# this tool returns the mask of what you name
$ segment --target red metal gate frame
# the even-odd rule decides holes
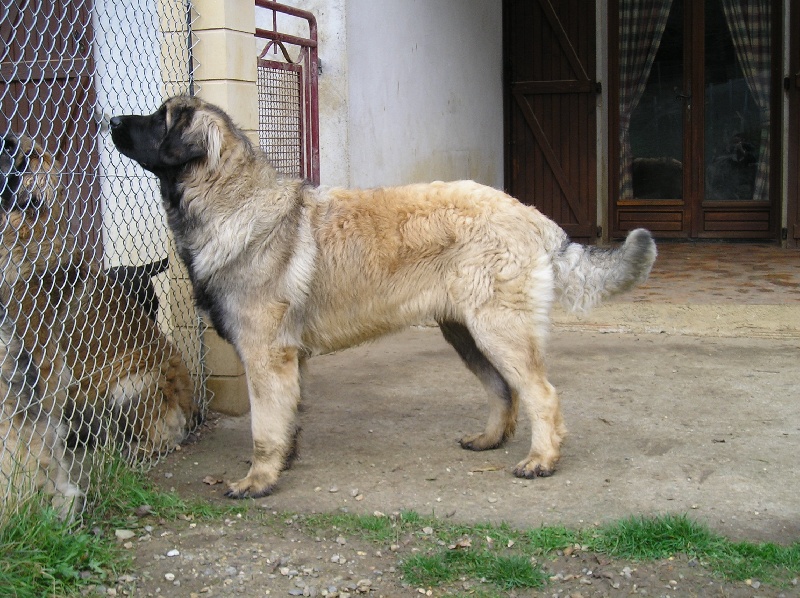
[[[303,118],[300,124],[300,133],[302,144],[300,160],[301,175],[315,184],[320,184],[318,80],[319,61],[318,56],[317,26],[316,19],[312,13],[270,0],[255,0],[255,6],[272,11],[272,29],[256,28],[255,37],[269,40],[257,59],[258,64],[268,68],[295,72],[299,73],[302,90],[302,108]],[[277,13],[279,13],[306,20],[309,28],[309,34],[307,38],[290,35],[277,31]],[[299,47],[300,51],[298,59],[293,61],[287,49],[286,44]],[[265,58],[271,49],[276,55],[279,49],[285,62]]]

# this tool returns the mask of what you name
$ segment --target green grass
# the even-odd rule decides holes
[[[628,518],[601,528],[587,541],[591,549],[617,558],[639,560],[652,560],[661,559],[681,553],[693,556],[715,552],[726,540],[713,534],[710,530],[684,516],[663,516],[652,518]]]
[[[775,578],[779,580],[790,575],[797,576],[800,572],[800,541],[788,547],[770,544],[728,543],[725,550],[722,554],[708,556],[713,567],[722,572],[727,578],[742,580],[752,578],[763,580]]]
[[[559,526],[535,528],[524,532],[523,536],[526,542],[530,544],[536,554],[547,554],[566,547],[580,543],[580,537],[578,532]]]
[[[87,496],[87,513],[82,520],[70,523],[61,522],[43,497],[37,497],[20,506],[0,528],[0,597],[29,598],[78,595],[83,586],[114,583],[119,575],[130,567],[130,561],[115,539],[114,530],[121,527],[135,529],[139,524],[134,512],[143,505],[149,505],[153,514],[168,520],[190,512],[195,518],[216,518],[243,511],[243,509],[222,509],[211,506],[206,502],[188,503],[173,494],[157,491],[140,472],[131,469],[120,458],[97,458]]]
[[[443,549],[431,554],[413,556],[403,563],[403,572],[406,581],[414,585],[425,586],[437,586],[457,581],[463,577],[491,584],[502,590],[510,590],[520,588],[539,588],[545,585],[546,575],[540,568],[533,566],[529,558],[523,555],[501,555],[487,549],[472,550],[468,549],[449,550]]]
[[[683,515],[666,515],[652,518],[629,518],[601,528],[584,541],[591,550],[616,558],[638,560],[662,559],[677,554],[684,554],[698,560],[714,572],[729,580],[743,580],[754,578],[764,581],[784,582],[800,574],[800,541],[788,546],[766,543],[732,542]]]
[[[331,530],[344,534],[355,534],[369,541],[377,543],[390,544],[397,541],[400,528],[391,518],[371,515],[358,515],[338,513],[329,514],[315,514],[302,517],[302,524],[306,529],[322,531]]]
[[[197,519],[208,519],[244,513],[247,508],[233,504],[229,507],[220,507],[203,500],[188,502],[182,499],[176,494],[162,491],[155,488],[139,469],[132,468],[124,460],[112,457],[98,459],[91,469],[92,474],[87,495],[87,507],[92,519],[109,527],[118,527],[128,525],[136,508],[148,505],[152,514],[167,520],[172,520],[183,514],[190,513]]]
[[[539,588],[545,584],[546,577],[540,568],[533,565],[529,556],[518,551],[509,552],[509,543],[513,546],[520,534],[506,525],[487,525],[464,526],[444,524],[440,520],[424,517],[413,511],[406,511],[392,517],[336,513],[305,516],[296,520],[310,533],[320,535],[353,534],[372,542],[391,545],[400,541],[401,536],[413,535],[416,545],[421,546],[426,552],[413,555],[402,563],[403,576],[408,583],[421,586],[437,586],[452,583],[462,578],[476,580],[502,590],[518,588]],[[459,542],[470,535],[480,539],[475,546],[460,546]]]
[[[67,595],[76,588],[86,583],[89,578],[95,583],[99,583],[115,575],[118,568],[126,564],[122,554],[110,543],[75,524],[66,524],[58,520],[54,510],[35,500],[28,502],[12,515],[0,530],[0,561],[3,565],[0,569],[0,595],[20,598]]]
[[[623,561],[652,561],[682,555],[698,560],[702,565],[722,578],[735,581],[754,579],[781,585],[800,575],[800,542],[788,546],[742,542],[734,543],[683,515],[629,518],[598,528],[574,530],[559,526],[516,530],[505,524],[456,525],[443,520],[421,516],[414,512],[404,512],[392,517],[361,516],[342,513],[301,517],[297,520],[314,534],[325,535],[326,530],[359,536],[372,542],[390,544],[402,537],[412,537],[417,551],[400,565],[405,579],[410,584],[429,587],[444,586],[465,579],[483,583],[496,591],[518,588],[538,588],[545,584],[546,576],[537,563],[557,551],[577,544],[590,551]]]
[[[515,589],[542,588],[548,581],[540,563],[547,561],[555,552],[575,545],[620,561],[653,561],[683,554],[698,561],[702,566],[728,580],[756,579],[781,585],[800,575],[800,541],[788,546],[729,541],[683,515],[628,518],[602,527],[576,530],[558,526],[517,530],[505,524],[460,525],[408,511],[391,516],[338,513],[287,516],[310,535],[333,537],[340,535],[353,535],[380,546],[399,545],[399,568],[408,584],[423,587],[440,587],[455,591],[463,580],[471,584],[469,596],[489,596]],[[214,520],[246,512],[246,507],[218,508],[205,501],[187,502],[172,493],[159,492],[139,471],[133,470],[121,460],[105,458],[96,463],[87,498],[88,511],[83,520],[72,524],[61,522],[43,500],[30,501],[0,528],[0,596],[23,598],[78,595],[82,587],[99,583],[112,584],[131,564],[114,538],[115,528],[135,529],[141,525],[134,512],[143,505],[148,505],[150,514],[169,521],[188,514],[197,519]],[[249,518],[254,525],[278,526],[288,514],[268,515],[257,509]]]

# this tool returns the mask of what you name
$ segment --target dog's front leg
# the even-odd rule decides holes
[[[239,481],[231,483],[225,495],[232,498],[259,497],[269,495],[273,490],[280,472],[284,467],[293,450],[296,411],[300,400],[300,387],[298,357],[298,350],[293,347],[265,346],[241,352],[246,372],[251,410],[251,427],[254,447],[251,466],[247,476]]]

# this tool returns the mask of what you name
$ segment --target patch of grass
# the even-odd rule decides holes
[[[574,530],[559,526],[516,530],[505,524],[458,525],[409,511],[390,517],[361,516],[341,513],[299,518],[300,523],[320,531],[331,526],[343,534],[357,535],[374,542],[389,544],[403,537],[413,537],[415,546],[422,551],[403,562],[402,569],[407,582],[424,586],[448,585],[462,578],[486,582],[498,589],[541,587],[546,577],[530,558],[549,554],[569,546],[582,545],[584,549],[616,559],[638,561],[659,560],[682,554],[695,559],[710,570],[729,580],[757,579],[763,582],[785,583],[800,574],[800,542],[786,547],[773,544],[734,543],[683,515],[629,518],[596,529]]]
[[[338,513],[316,514],[303,517],[302,522],[305,528],[322,532],[329,529],[339,533],[358,535],[369,541],[380,543],[391,543],[397,541],[398,529],[396,522],[387,517],[371,515],[357,515]]]
[[[437,586],[453,582],[463,577],[487,582],[503,590],[509,590],[517,588],[540,588],[545,584],[546,576],[540,569],[534,567],[526,556],[518,555],[501,555],[485,549],[459,549],[457,550],[440,550],[430,555],[416,555],[404,562],[402,567],[405,579],[413,585],[426,586]]]
[[[520,540],[520,532],[511,528],[508,524],[504,523],[499,525],[489,524],[479,524],[467,526],[459,525],[441,525],[441,523],[436,526],[439,537],[449,543],[451,543],[462,537],[479,537],[485,539],[498,546],[507,546],[509,542],[516,543]]]
[[[710,531],[707,527],[692,521],[686,515],[665,515],[651,518],[629,518],[601,528],[584,541],[591,550],[617,558],[637,560],[653,560],[666,558],[678,554],[683,554],[696,559],[713,571],[730,580],[743,580],[754,578],[764,581],[784,582],[800,574],[800,543],[784,546],[768,543],[733,542]]]
[[[196,518],[216,518],[244,511],[244,509],[218,508],[206,502],[187,503],[173,494],[159,491],[140,472],[130,468],[122,459],[107,455],[96,457],[87,494],[87,511],[82,520],[70,523],[60,521],[43,496],[35,497],[19,507],[0,528],[0,596],[12,596],[16,598],[39,598],[43,596],[67,596],[79,593],[81,587],[112,582],[131,565],[127,556],[119,547],[114,534],[114,528],[139,526],[133,511],[144,505],[150,505],[150,512],[164,519],[174,519],[181,515],[190,514]]]
[[[486,595],[496,595],[496,590],[510,590],[516,588],[541,588],[547,579],[543,571],[532,563],[529,552],[517,549],[516,545],[525,546],[525,541],[521,542],[522,534],[505,524],[454,525],[432,517],[426,517],[412,511],[405,511],[391,517],[354,515],[341,513],[316,515],[300,517],[297,521],[304,527],[317,535],[333,535],[339,533],[359,536],[370,541],[387,544],[399,542],[400,538],[413,538],[416,546],[426,551],[412,556],[400,565],[405,579],[411,585],[428,586],[448,585],[463,578],[494,586],[494,592]],[[476,587],[477,596],[483,591]]]
[[[462,579],[475,583],[468,593],[471,597],[494,596],[516,589],[544,587],[548,577],[536,563],[536,558],[573,545],[620,560],[651,561],[682,554],[699,561],[703,566],[729,580],[757,579],[763,582],[785,583],[800,573],[800,542],[787,546],[730,541],[683,515],[629,518],[595,529],[573,530],[560,526],[518,530],[504,524],[461,525],[407,511],[390,516],[337,513],[290,516],[291,522],[299,524],[307,533],[327,536],[352,535],[380,545],[409,544],[416,550],[399,565],[406,581],[412,585],[455,589]],[[90,507],[82,522],[68,524],[59,521],[54,511],[42,500],[33,500],[13,515],[0,531],[0,594],[22,598],[77,594],[83,586],[112,582],[131,565],[113,536],[115,527],[133,529],[141,525],[134,511],[147,504],[151,514],[169,520],[188,515],[198,519],[218,519],[248,512],[246,507],[217,507],[207,501],[188,502],[154,487],[141,472],[131,469],[123,460],[106,457],[95,465],[86,504]],[[251,520],[264,519],[265,525],[274,525],[288,515],[266,516],[259,509]]]
[[[764,581],[771,581],[784,582],[800,574],[800,541],[788,546],[782,546],[769,543],[759,544],[726,542],[722,550],[714,554],[702,555],[707,560],[709,567],[718,572],[727,578],[736,580],[757,579]]]
[[[625,519],[599,529],[595,535],[588,543],[592,550],[617,558],[640,560],[657,560],[681,553],[696,556],[716,551],[725,540],[715,535],[707,528],[683,515],[668,515],[651,518],[637,517]]]
[[[543,526],[538,528],[532,529],[524,532],[523,536],[526,542],[531,546],[532,550],[535,554],[546,554],[581,542],[581,538],[578,532],[560,526],[546,527]]]
[[[234,515],[246,512],[246,507],[238,506],[221,507],[204,500],[188,501],[182,499],[176,494],[157,489],[144,475],[140,470],[133,468],[119,457],[106,454],[97,458],[91,469],[91,475],[87,497],[87,507],[92,519],[96,521],[101,521],[107,526],[121,526],[129,522],[130,517],[135,510],[144,505],[149,506],[152,513],[166,520],[171,520],[189,512],[197,519],[207,519]]]
[[[30,500],[9,518],[0,530],[0,584],[4,595],[20,598],[68,595],[81,586],[91,583],[99,583],[116,576],[117,571],[127,565],[127,561],[115,544],[93,533],[76,523],[68,524],[59,520],[55,511],[40,500]]]

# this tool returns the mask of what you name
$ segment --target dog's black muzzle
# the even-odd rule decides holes
[[[112,140],[119,151],[126,155],[134,149],[134,145],[130,133],[130,128],[127,124],[127,120],[131,118],[127,116],[113,116],[109,121]]]
[[[109,122],[112,140],[119,152],[137,162],[144,168],[152,172],[159,172],[159,147],[163,137],[163,132],[155,133],[150,116],[130,115],[112,116]]]

